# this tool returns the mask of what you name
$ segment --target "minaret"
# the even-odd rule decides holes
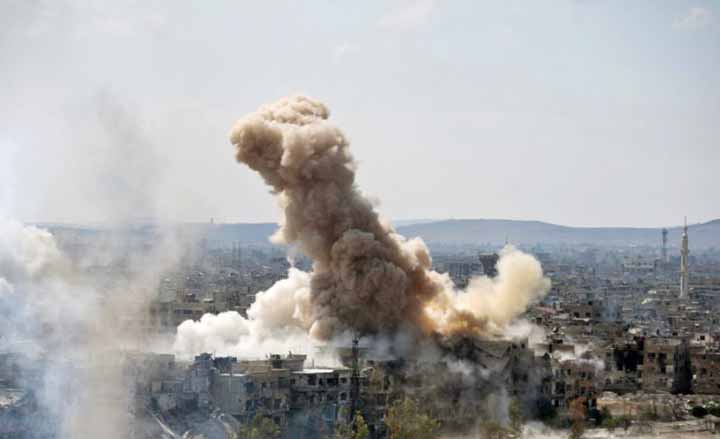
[[[688,235],[687,220],[685,217],[685,222],[683,230],[682,238],[681,251],[681,262],[680,273],[681,277],[680,282],[680,298],[687,298],[689,290],[689,282],[688,259],[689,255],[688,242]]]

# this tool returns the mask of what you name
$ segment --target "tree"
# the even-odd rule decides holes
[[[597,425],[602,425],[607,422],[605,421],[608,420],[612,420],[613,418],[612,414],[607,406],[603,406],[599,411],[596,408],[597,414],[597,416],[596,421]]]
[[[642,409],[639,415],[640,420],[645,421],[658,421],[660,418],[657,407],[654,402],[651,402],[650,406],[647,406]]]
[[[601,426],[605,428],[612,434],[615,430],[617,428],[621,425],[621,419],[618,417],[613,417],[609,416],[602,419]]]
[[[360,412],[357,412],[354,417],[352,423],[341,423],[336,426],[332,439],[367,439],[369,435],[369,429],[363,417]]]
[[[426,413],[422,411],[414,399],[404,399],[395,401],[389,408],[385,416],[385,423],[388,427],[389,439],[434,439],[436,433],[439,427],[439,422],[434,419]]]
[[[699,405],[697,406],[692,407],[691,412],[692,416],[696,417],[697,418],[703,418],[708,414],[708,410],[704,407]]]
[[[260,415],[256,415],[251,422],[240,427],[238,434],[239,434],[239,439],[277,439],[281,433],[281,429],[268,417]]]
[[[614,433],[617,428],[622,428],[626,434],[632,423],[631,417],[625,415],[613,416],[608,412],[603,418],[602,421],[601,426],[605,428],[612,434]]]
[[[718,417],[720,417],[720,403],[719,403],[715,401],[710,401],[706,406],[706,408],[708,412],[708,414]]]
[[[569,411],[569,416],[572,422],[571,428],[570,439],[580,439],[583,435],[585,431],[585,420],[587,416],[587,410],[585,406],[585,400],[582,398],[577,398],[570,402]]]
[[[518,400],[513,398],[510,403],[508,408],[508,412],[510,423],[511,429],[517,432],[521,431],[524,421],[523,416],[522,409]]]

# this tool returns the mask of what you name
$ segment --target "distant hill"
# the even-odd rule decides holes
[[[484,243],[501,244],[508,238],[512,243],[523,244],[550,243],[616,245],[659,245],[661,238],[661,228],[592,227],[569,227],[537,221],[526,221],[483,219],[470,219],[468,220],[450,220],[434,221],[430,220],[402,221],[397,227],[398,232],[407,237],[421,236],[427,243],[468,243],[479,244]],[[254,224],[238,223],[236,224],[219,224],[210,228],[209,239],[213,241],[233,241],[243,243],[268,243],[268,237],[278,229],[275,223],[260,223]],[[705,223],[690,225],[689,229],[691,248],[720,247],[720,219]],[[682,227],[668,227],[668,242],[671,247],[680,245]]]
[[[467,219],[465,220],[411,220],[401,221],[396,231],[407,237],[421,236],[427,243],[472,244],[501,244],[508,238],[510,242],[528,245],[540,243],[586,244],[609,245],[659,245],[661,238],[661,228],[585,227],[569,227],[537,221],[504,220],[490,219]],[[274,223],[228,223],[211,225],[206,223],[185,223],[172,225],[189,232],[204,234],[211,243],[269,244],[269,237],[277,230],[278,225]],[[720,219],[689,226],[690,242],[691,248],[720,247]],[[54,231],[66,231],[71,230],[84,235],[90,235],[106,229],[89,226],[74,226],[51,224],[38,224]],[[682,227],[669,227],[668,241],[670,247],[677,247],[680,243]],[[156,225],[134,225],[127,230],[134,234],[151,232]]]
[[[208,228],[208,240],[212,242],[218,242],[222,241],[229,242],[236,242],[242,244],[269,244],[269,238],[278,228],[278,224],[272,223],[235,223],[233,224],[217,224]]]
[[[440,220],[434,219],[407,219],[403,220],[392,220],[392,224],[397,228],[398,227],[408,226],[411,225],[437,222]]]
[[[521,244],[551,243],[580,244],[631,245],[659,245],[661,238],[661,228],[585,227],[570,227],[535,221],[470,219],[468,220],[450,220],[404,226],[398,227],[398,233],[408,237],[419,236],[429,243],[487,243],[498,244],[504,242],[507,237],[511,242]],[[706,223],[689,225],[689,231],[691,247],[700,248],[720,246],[720,218]],[[678,246],[681,238],[682,227],[668,227],[668,242],[670,246]]]

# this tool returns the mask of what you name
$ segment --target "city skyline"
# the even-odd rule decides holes
[[[716,0],[494,1],[399,0],[359,2],[261,2],[169,0],[0,0],[0,279],[0,438],[205,439],[495,439],[602,438],[717,438],[720,433],[720,80],[720,6]]]

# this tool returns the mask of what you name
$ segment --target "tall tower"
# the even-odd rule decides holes
[[[681,277],[680,282],[680,298],[687,298],[689,290],[689,282],[688,259],[689,255],[688,240],[688,235],[687,220],[685,217],[685,220],[682,237],[681,252],[681,262],[680,273]]]
[[[667,249],[667,242],[668,232],[667,228],[663,228],[662,231],[662,260],[663,264],[668,262]]]

